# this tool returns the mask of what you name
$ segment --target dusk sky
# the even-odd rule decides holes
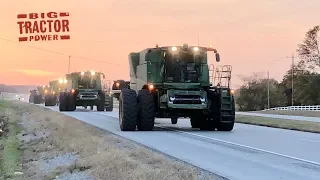
[[[17,14],[36,12],[69,12],[71,39],[62,41],[48,41],[13,43],[0,39],[0,83],[11,84],[46,84],[51,80],[64,76],[68,69],[68,55],[71,55],[71,71],[95,70],[104,72],[108,79],[129,79],[128,53],[138,51],[160,44],[160,46],[189,44],[197,46],[199,33],[200,46],[207,46],[211,44],[220,52],[221,60],[219,64],[228,64],[233,66],[233,74],[232,84],[234,88],[241,83],[237,76],[243,74],[250,74],[254,72],[267,72],[269,67],[271,77],[280,80],[284,73],[290,66],[291,60],[286,57],[295,52],[298,43],[301,43],[306,32],[314,26],[319,24],[320,10],[320,0],[309,0],[305,1],[295,0],[172,0],[98,0],[91,1],[87,0],[77,1],[73,0],[0,0],[0,38],[18,42],[19,32]],[[77,58],[79,57],[108,62],[102,63]],[[46,49],[46,51],[28,47],[29,46]],[[48,51],[58,52],[62,54],[52,53]]]

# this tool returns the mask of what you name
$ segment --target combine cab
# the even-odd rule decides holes
[[[212,50],[215,53],[216,61],[220,62],[220,57],[217,51],[212,48],[193,46],[191,47],[186,44],[182,46],[176,46],[149,48],[137,53],[133,53],[129,54],[130,71],[130,87],[120,89],[119,102],[119,113],[120,129],[123,131],[133,131],[137,128],[141,131],[149,131],[153,130],[155,118],[171,118],[172,124],[176,124],[179,117],[186,117],[190,118],[192,128],[199,128],[202,130],[232,131],[235,121],[235,108],[233,92],[230,88],[231,66],[226,66],[218,67],[214,74],[214,66],[208,66],[207,53]]]
[[[114,82],[112,86],[112,92],[114,97],[118,100],[119,100],[121,89],[126,88],[126,89],[130,89],[130,81],[118,80],[114,81]]]
[[[97,111],[104,111],[104,110],[108,111],[112,110],[111,105],[113,108],[113,103],[110,99],[112,98],[110,94],[104,92],[102,78],[104,79],[105,77],[103,73],[92,72],[86,71],[88,72],[76,72],[66,75],[66,88],[64,92],[60,92],[59,101],[59,107],[60,111],[74,111],[77,106],[81,106],[85,107],[90,106],[92,111],[94,106],[97,106]],[[110,101],[106,101],[107,98]]]

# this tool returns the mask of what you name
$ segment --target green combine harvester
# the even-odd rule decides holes
[[[42,99],[41,95],[39,91],[35,89],[34,89],[30,91],[29,99],[29,103],[40,104],[41,104]]]
[[[59,102],[59,96],[60,92],[64,90],[66,85],[66,82],[68,81],[61,79],[57,80],[54,80],[49,82],[48,90],[45,95],[45,106],[56,106]]]
[[[125,88],[130,89],[130,81],[119,80],[115,80],[112,86],[112,92],[114,97],[118,100],[119,100],[121,89]]]
[[[30,91],[29,102],[32,103],[36,104],[40,104],[44,103],[44,100],[45,94],[48,90],[49,87],[44,85],[40,86],[38,86],[37,89],[32,90]]]
[[[66,87],[64,91],[60,92],[59,99],[59,111],[75,111],[77,106],[82,106],[86,108],[90,106],[92,111],[94,106],[96,106],[98,111],[113,111],[113,104],[112,97],[111,93],[105,91],[102,79],[105,79],[105,75],[100,72],[89,71],[85,72],[74,72],[66,75]]]
[[[171,123],[176,124],[179,117],[183,117],[190,118],[192,128],[199,128],[202,130],[232,131],[235,121],[235,104],[232,90],[230,88],[231,70],[231,66],[227,65],[217,67],[214,75],[214,66],[208,66],[207,53],[212,50],[215,53],[216,61],[220,63],[220,56],[218,52],[211,47],[188,46],[186,43],[182,46],[174,46],[149,48],[139,52],[129,54],[130,74],[130,84],[129,88],[122,88],[119,97],[119,113],[120,129],[123,131],[135,131],[136,127],[141,131],[151,131],[154,127],[155,118],[171,118]]]

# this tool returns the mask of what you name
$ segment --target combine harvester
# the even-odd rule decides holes
[[[232,131],[235,121],[235,104],[232,90],[230,88],[231,70],[231,66],[226,65],[216,69],[215,76],[213,76],[214,70],[213,65],[209,66],[207,59],[207,52],[212,51],[215,53],[216,61],[220,62],[220,57],[217,51],[210,46],[209,48],[205,47],[191,46],[185,44],[182,46],[177,46],[148,48],[140,52],[129,54],[130,72],[130,86],[127,88],[120,88],[119,105],[119,113],[120,129],[123,131],[135,131],[136,127],[141,131],[151,131],[154,127],[155,118],[171,118],[171,123],[176,124],[179,117],[189,117],[192,128],[199,128],[202,130]],[[217,83],[216,86],[211,84]]]
[[[64,90],[66,87],[67,80],[65,79],[60,79],[58,80],[54,80],[49,82],[48,90],[45,93],[45,106],[57,106],[55,105],[59,104],[59,96],[60,92]]]
[[[46,93],[48,91],[49,87],[44,85],[40,86],[38,86],[37,89],[31,90],[30,93],[29,99],[29,103],[40,104],[44,103],[45,92]]]
[[[113,105],[112,96],[109,92],[105,92],[103,86],[102,78],[105,79],[105,75],[100,72],[89,71],[85,72],[75,72],[66,75],[66,87],[64,91],[60,92],[59,101],[59,111],[75,111],[77,106],[81,106],[85,107],[90,106],[93,111],[93,106],[97,106],[98,111],[113,111]]]
[[[112,86],[112,92],[114,97],[119,101],[119,100],[121,89],[125,88],[130,89],[130,81],[119,80],[115,80]]]

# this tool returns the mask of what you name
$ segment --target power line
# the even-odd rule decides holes
[[[27,47],[36,49],[40,50],[45,51],[56,54],[68,56],[68,57],[71,56],[71,55],[66,54],[59,52],[46,49],[37,47],[24,44],[22,44],[18,42],[3,38],[0,37],[0,41],[1,40],[9,42],[14,43],[21,45],[23,45]],[[119,66],[123,66],[124,65],[112,63],[104,61],[97,60],[89,58],[82,57],[78,56],[74,56],[72,55],[72,57],[77,59],[81,59],[90,61],[102,63],[111,64]]]

